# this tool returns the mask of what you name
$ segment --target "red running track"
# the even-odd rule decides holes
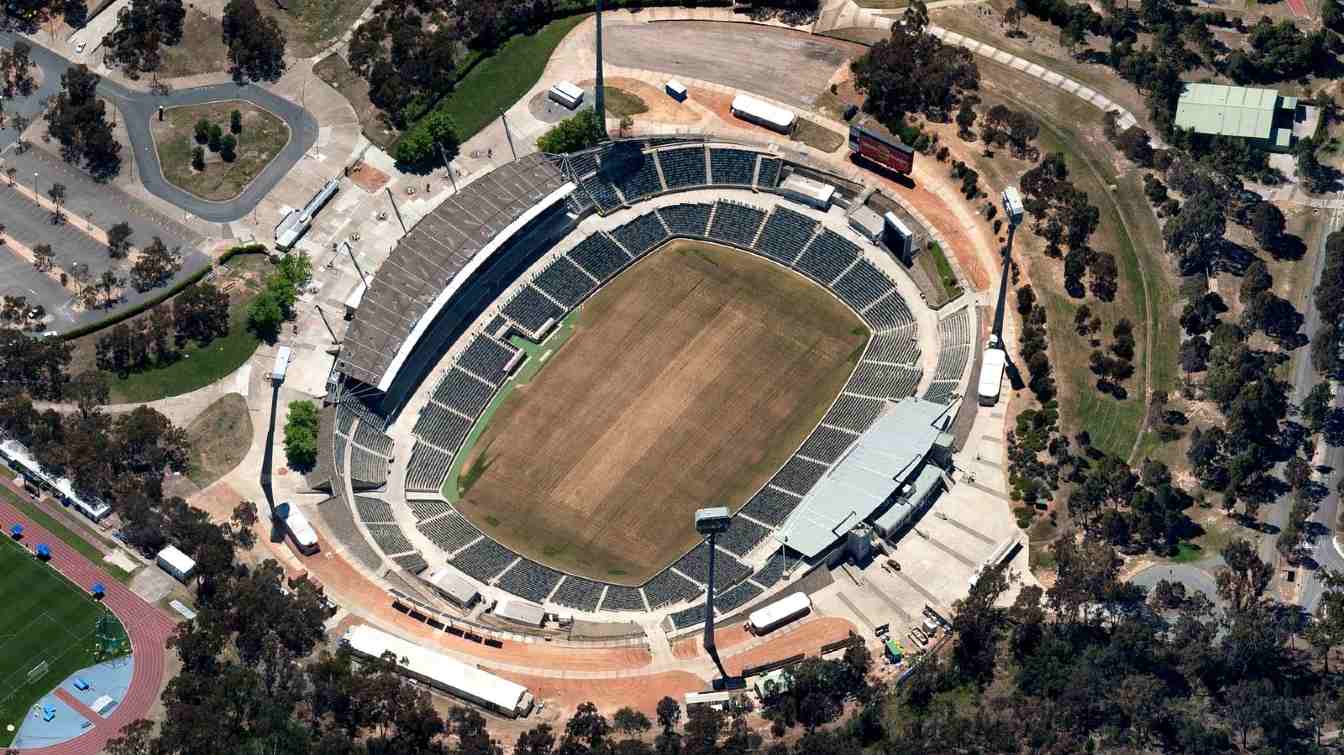
[[[107,718],[91,716],[92,727],[74,739],[53,746],[21,750],[26,755],[95,755],[102,751],[107,741],[117,736],[125,725],[148,714],[156,700],[164,677],[166,644],[175,627],[175,622],[167,615],[132,592],[129,588],[112,578],[98,566],[29,519],[8,503],[0,501],[0,526],[6,534],[14,523],[24,524],[24,542],[31,546],[41,542],[50,546],[52,556],[50,564],[74,583],[76,587],[88,592],[94,582],[102,582],[106,589],[103,602],[121,622],[131,642],[134,660],[133,676],[127,694]]]

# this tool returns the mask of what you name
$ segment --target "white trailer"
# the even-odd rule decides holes
[[[464,663],[436,651],[363,624],[351,627],[343,637],[342,642],[358,655],[368,658],[378,658],[389,652],[397,658],[397,670],[404,675],[411,677],[454,696],[482,706],[494,712],[511,717],[527,716],[533,705],[533,697],[527,688]]]
[[[1002,191],[1002,199],[1005,212],[1008,216],[1010,223],[1015,226],[1021,221],[1024,213],[1024,207],[1023,202],[1017,188],[1013,186],[1009,186]]]
[[[1006,353],[999,342],[997,336],[991,336],[984,352],[978,387],[978,398],[980,406],[994,406],[999,398],[1003,376],[1006,366]]]
[[[737,117],[786,134],[791,132],[796,120],[795,114],[790,111],[783,109],[746,95],[738,94],[731,103],[731,111]]]
[[[686,87],[677,80],[673,79],[665,82],[665,90],[667,94],[677,101],[682,102],[686,100],[688,96],[688,91]]]
[[[561,80],[551,87],[548,93],[550,99],[571,110],[578,108],[582,104],[584,97],[584,91],[571,82]]]
[[[756,635],[763,635],[805,616],[811,609],[810,599],[804,592],[795,592],[769,605],[752,612],[748,618],[749,631]]]
[[[292,355],[292,347],[282,346],[278,350],[275,359],[271,376],[272,383],[280,383],[284,381],[288,365]]]

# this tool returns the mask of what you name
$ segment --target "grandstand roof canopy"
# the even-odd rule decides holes
[[[1197,133],[1269,140],[1273,131],[1273,123],[1280,96],[1276,90],[1201,83],[1186,83],[1178,101],[1175,122],[1178,127],[1192,129]]]
[[[806,495],[773,537],[807,558],[813,558],[825,550],[857,524],[865,520],[906,483],[908,477],[918,469],[944,428],[947,406],[911,397],[898,402],[872,425]]]
[[[394,248],[368,287],[347,333],[336,366],[343,374],[385,391],[410,352],[444,305],[485,260],[535,217],[575,190],[551,157],[535,153],[498,168],[470,183],[425,216]]]

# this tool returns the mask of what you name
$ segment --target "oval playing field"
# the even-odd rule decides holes
[[[573,332],[553,354],[542,345],[543,368],[504,398],[463,464],[458,509],[484,532],[520,554],[563,571],[617,583],[640,585],[700,541],[691,524],[692,511],[706,505],[727,505],[735,511],[779,469],[821,419],[850,376],[868,339],[869,330],[854,312],[816,283],[759,257],[703,242],[674,241],[619,275],[571,316]]]

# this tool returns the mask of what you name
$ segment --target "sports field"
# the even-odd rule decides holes
[[[38,560],[6,535],[0,545],[0,622],[0,724],[19,724],[29,708],[70,674],[100,661],[95,650],[95,635],[99,616],[108,612],[48,565]],[[110,629],[123,651],[129,650],[122,626],[112,617]],[[44,660],[47,664],[47,672],[29,681],[29,673]],[[8,744],[14,735],[0,725],[0,746]]]
[[[695,544],[692,511],[707,504],[737,508],[784,463],[828,409],[859,358],[869,332],[855,314],[814,283],[752,255],[697,242],[675,242],[621,275],[579,309],[575,331],[531,381],[509,393],[470,452],[461,475],[469,485],[456,505],[478,527],[520,553],[558,569],[627,584],[640,584]]]

